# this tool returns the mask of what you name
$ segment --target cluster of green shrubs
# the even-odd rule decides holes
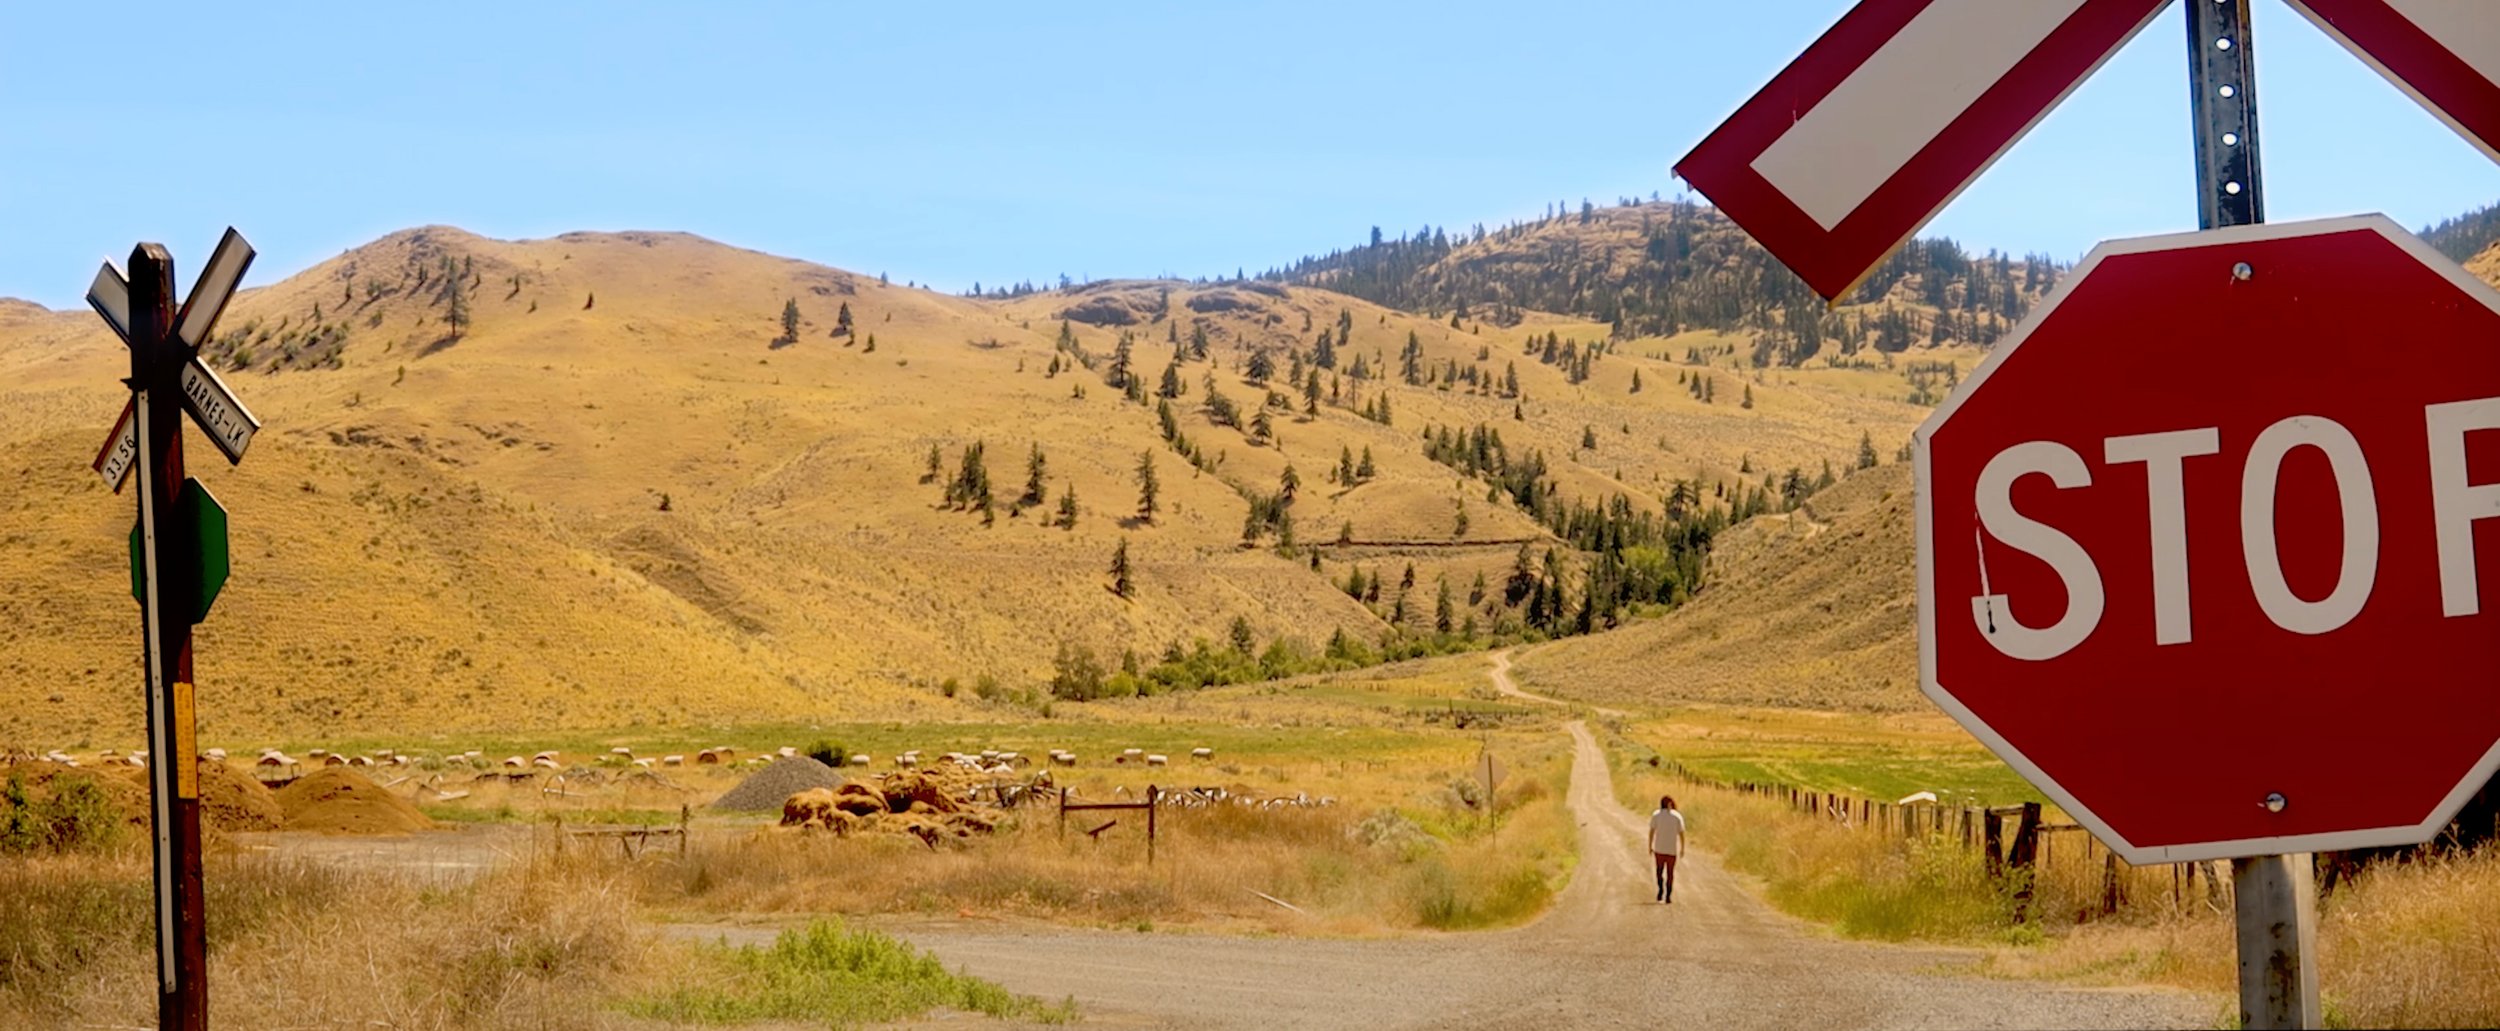
[[[1304,675],[1357,669],[1385,663],[1474,650],[1499,642],[1445,633],[1391,635],[1374,644],[1338,630],[1323,647],[1315,650],[1300,638],[1282,634],[1259,649],[1245,621],[1236,619],[1229,643],[1220,645],[1198,637],[1186,648],[1176,641],[1151,665],[1132,649],[1123,652],[1115,669],[1084,644],[1064,641],[1056,654],[1049,692],[1053,698],[1076,701],[1145,696],[1216,686],[1269,681]]]
[[[20,854],[44,851],[60,852],[103,849],[120,841],[125,823],[116,806],[92,780],[82,777],[63,777],[51,782],[49,791],[37,798],[21,776],[13,774],[0,787],[0,854]]]

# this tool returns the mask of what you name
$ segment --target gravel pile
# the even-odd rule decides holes
[[[846,781],[832,768],[810,757],[802,755],[778,758],[711,803],[712,809],[742,811],[778,811],[790,796],[809,789],[838,787]]]

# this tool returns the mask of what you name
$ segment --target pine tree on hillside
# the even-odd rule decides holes
[[[1878,455],[1872,441],[1870,432],[1862,432],[1862,437],[1858,450],[1858,454],[1855,468],[1860,470],[1873,468],[1878,465]]]
[[[1290,504],[1296,497],[1300,483],[1300,478],[1293,465],[1288,462],[1280,478],[1279,497],[1280,502]]]
[[[934,483],[942,473],[943,458],[940,446],[933,443],[930,447],[926,460],[925,472],[920,481],[922,483]]]
[[[1179,372],[1179,363],[1177,353],[1175,360],[1167,366],[1162,375],[1160,384],[1157,391],[1158,396],[1169,399],[1181,397],[1186,389]]]
[[[1142,453],[1136,472],[1140,492],[1139,507],[1139,519],[1141,523],[1152,524],[1157,511],[1159,483],[1156,475],[1153,451],[1147,450]]]
[[[1253,653],[1255,646],[1255,639],[1253,631],[1245,616],[1236,615],[1229,628],[1229,637],[1234,651],[1239,655],[1248,656]]]
[[[1123,599],[1133,597],[1134,591],[1131,562],[1129,556],[1129,540],[1124,537],[1117,546],[1110,567],[1113,593]]]
[[[1028,476],[1024,493],[1019,499],[1018,506],[1037,505],[1046,500],[1046,457],[1036,441],[1032,446],[1028,460]]]
[[[843,302],[839,307],[834,328],[830,334],[834,337],[847,337],[851,335],[853,330],[853,317],[847,302]]]
[[[1355,470],[1357,482],[1368,482],[1377,475],[1371,448],[1367,445],[1363,450],[1360,461]]]
[[[1455,620],[1455,608],[1451,591],[1445,576],[1438,579],[1437,598],[1435,613],[1435,628],[1438,633],[1447,634],[1454,630]]]
[[[1076,523],[1079,509],[1075,490],[1072,483],[1065,485],[1059,501],[1057,511],[1059,523],[1063,529],[1073,529]]]
[[[1639,370],[1635,369],[1632,374],[1629,393],[1636,394],[1641,392],[1642,388],[1642,382]]]
[[[797,333],[800,320],[800,312],[794,298],[785,300],[785,306],[781,313],[782,336],[775,342],[785,345],[796,342],[798,338]]]

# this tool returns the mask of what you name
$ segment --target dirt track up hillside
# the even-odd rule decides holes
[[[1684,859],[1675,904],[1655,904],[1641,817],[1616,803],[1603,753],[1583,722],[1568,723],[1576,748],[1568,803],[1580,826],[1582,857],[1576,874],[1551,911],[1530,926],[1508,931],[1361,941],[1147,934],[968,924],[900,925],[890,928],[955,967],[1048,1000],[1073,996],[1095,1027],[1284,1028],[1796,1028],[2193,1027],[2211,1023],[2213,1007],[2180,993],[2067,989],[1950,973],[1970,960],[1966,953],[1833,941],[1770,909],[1704,850]],[[680,928],[691,936],[763,943],[770,931]],[[1711,828],[1697,824],[1691,834],[1706,845]]]

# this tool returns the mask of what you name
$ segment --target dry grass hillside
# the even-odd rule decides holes
[[[1710,587],[1692,602],[1658,620],[1636,623],[1611,633],[1561,641],[1523,653],[1514,672],[1528,689],[1592,701],[1661,704],[1682,701],[1882,712],[1924,709],[1918,689],[1911,479],[1908,466],[1895,464],[1861,472],[1818,494],[1796,512],[1757,518],[1723,536],[1713,554]]]
[[[945,717],[968,704],[934,690],[941,678],[993,675],[1012,689],[1038,684],[1063,640],[1151,654],[1245,618],[1260,638],[1386,634],[1385,614],[1338,591],[1351,562],[1394,576],[1413,562],[1427,619],[1433,581],[1498,573],[1542,529],[1420,453],[1427,424],[1496,424],[1515,452],[1546,451],[1568,496],[1625,493],[1650,508],[1670,480],[1735,481],[1739,471],[1847,463],[1865,433],[1889,456],[1922,412],[1903,373],[1880,368],[1752,371],[1707,335],[1617,344],[1580,383],[1524,352],[1523,341],[1555,333],[1584,349],[1605,336],[1595,323],[1532,314],[1516,327],[1424,319],[1319,290],[1246,284],[1112,283],[999,300],[952,297],[673,233],[616,233],[504,242],[436,226],[397,233],[237,298],[206,353],[267,425],[239,469],[195,446],[192,467],[233,513],[234,577],[197,639],[206,738],[380,730]],[[123,350],[92,314],[0,302],[0,439],[18,487],[0,507],[0,746],[136,742],[138,650],[122,545],[133,510],[86,469],[122,398]],[[1199,328],[1211,354],[1184,367],[1179,423],[1210,466],[1200,472],[1164,444],[1152,406],[1127,403],[1103,372],[1124,331],[1149,389]],[[1281,378],[1341,317],[1353,326],[1338,352],[1390,378],[1331,382],[1314,416]],[[1304,483],[1290,509],[1302,550],[1242,545],[1250,494],[1272,493],[1289,463]],[[941,504],[963,449],[982,443],[997,505],[992,519]],[[1268,439],[1215,423],[1205,405],[1209,379],[1248,416],[1271,389],[1290,396]],[[1138,523],[1134,467],[1149,452],[1160,471],[1162,512]],[[1472,365],[1488,380],[1516,364],[1520,400],[1439,378]],[[1136,598],[1111,593],[1105,567],[1124,538],[1138,565]],[[1038,444],[1047,459],[1046,504],[1020,508],[1027,453]],[[1377,474],[1362,483],[1332,483],[1340,454],[1371,451]],[[1053,369],[1063,320],[1095,368]],[[1395,378],[1410,333],[1433,380],[1418,387]],[[1244,379],[1260,348],[1280,369],[1268,385]],[[1049,525],[1070,486],[1082,509],[1073,527]],[[1355,413],[1385,392],[1394,414],[1386,426]],[[1710,404],[1677,385],[1698,375],[1715,381]],[[782,335],[785,301],[801,315],[794,337]],[[1977,352],[1938,351],[1967,370]],[[923,481],[933,446],[945,468]]]
[[[1709,589],[1692,603],[1662,618],[1596,637],[1570,639],[1523,653],[1516,674],[1530,689],[1603,703],[1693,701],[1878,712],[1926,711],[1918,684],[1911,477],[1907,465],[1890,465],[1849,477],[1795,513],[1762,517],[1721,537],[1712,556]],[[2466,263],[2467,269],[2487,282],[2500,284],[2500,245]]]

